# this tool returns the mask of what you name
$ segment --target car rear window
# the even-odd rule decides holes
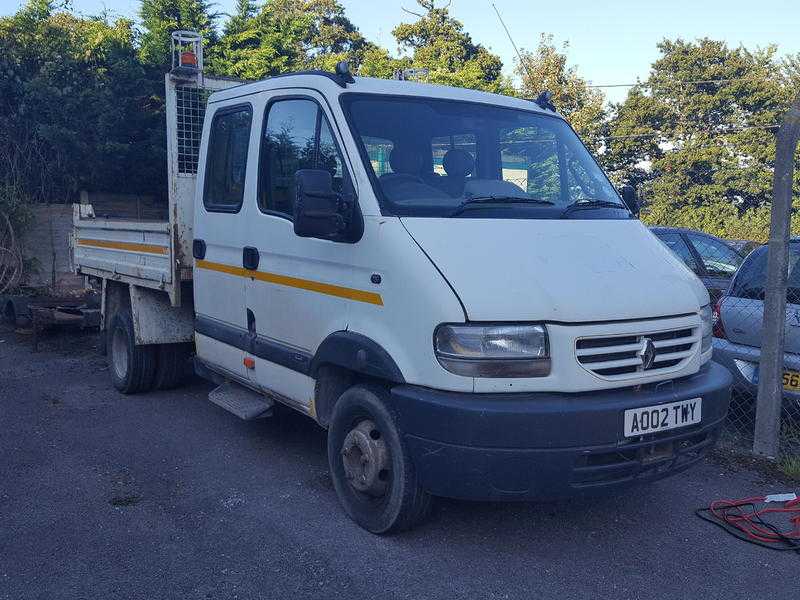
[[[730,290],[729,295],[740,298],[763,300],[767,269],[767,258],[768,254],[766,246],[761,246],[755,250],[746,258],[734,280]],[[790,248],[788,281],[787,292],[787,302],[794,304],[800,304],[800,258],[800,244],[791,243]]]

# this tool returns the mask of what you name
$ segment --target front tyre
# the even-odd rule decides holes
[[[388,391],[378,386],[359,385],[347,390],[336,403],[330,422],[328,436],[328,460],[335,490],[346,513],[359,525],[372,533],[381,534],[409,529],[422,520],[430,510],[431,496],[418,485],[414,468],[388,400]]]

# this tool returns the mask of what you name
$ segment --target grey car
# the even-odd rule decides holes
[[[727,367],[734,376],[734,389],[755,397],[757,390],[764,303],[764,289],[766,277],[767,247],[762,246],[752,251],[742,264],[732,281],[728,292],[718,300],[713,311],[714,324],[713,357],[715,361]],[[789,273],[787,295],[784,366],[784,398],[791,401],[791,406],[800,407],[800,267],[800,240],[792,240],[790,244]]]

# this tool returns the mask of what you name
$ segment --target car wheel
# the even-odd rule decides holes
[[[382,534],[409,529],[421,521],[428,514],[431,504],[431,496],[421,488],[417,480],[414,467],[388,400],[388,391],[378,386],[358,385],[347,390],[334,405],[328,433],[328,460],[335,490],[346,513],[360,526],[373,533]]]

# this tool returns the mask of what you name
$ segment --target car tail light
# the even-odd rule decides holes
[[[721,316],[721,305],[724,299],[724,295],[715,303],[712,311],[713,337],[723,339],[727,338],[724,328]]]

